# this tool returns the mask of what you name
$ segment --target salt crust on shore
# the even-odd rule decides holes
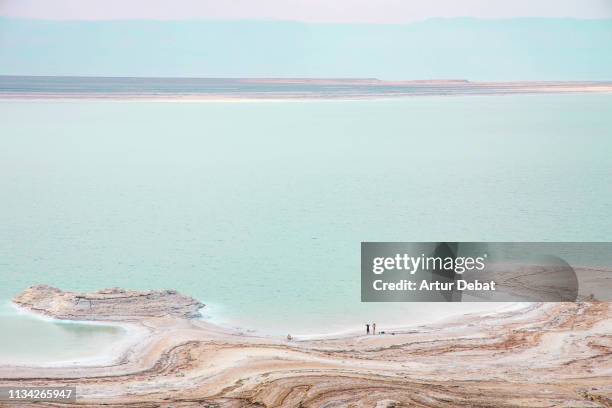
[[[108,294],[113,300],[97,298],[106,306],[97,310],[114,311],[102,320],[97,316],[86,316],[81,309],[69,313],[65,301],[82,295],[38,288],[15,299],[23,308],[52,316],[78,316],[80,320],[93,320],[107,323],[126,322],[146,328],[147,334],[111,364],[90,366],[22,367],[0,366],[0,385],[58,386],[77,385],[79,406],[94,407],[101,405],[151,407],[299,407],[449,407],[464,406],[495,407],[612,407],[612,322],[609,303],[600,302],[531,304],[485,315],[469,315],[432,325],[396,331],[392,334],[369,336],[353,334],[339,337],[288,341],[266,337],[249,336],[230,331],[192,317],[193,303],[186,297],[179,298],[185,308],[162,310],[164,293],[176,300],[182,295],[172,291],[139,296],[135,291],[129,295],[143,302],[153,298],[158,306],[152,316],[130,315],[141,308],[133,305],[122,313],[120,305],[131,304],[114,292]]]

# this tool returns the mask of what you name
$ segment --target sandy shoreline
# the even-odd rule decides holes
[[[79,406],[124,406],[133,404],[140,407],[200,407],[209,405],[223,407],[319,407],[323,406],[386,407],[414,406],[419,407],[481,406],[492,407],[547,406],[604,407],[612,405],[612,315],[609,303],[535,303],[526,307],[479,315],[469,315],[435,324],[395,331],[394,335],[346,335],[330,338],[288,340],[239,334],[200,320],[175,315],[140,317],[136,321],[149,331],[144,339],[128,349],[123,356],[112,364],[93,366],[49,367],[0,367],[0,385],[77,385]],[[109,318],[108,322],[131,321],[128,313],[118,319]]]

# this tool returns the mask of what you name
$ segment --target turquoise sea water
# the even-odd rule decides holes
[[[0,337],[0,364],[37,364],[51,364],[58,363],[69,364],[75,361],[88,361],[93,364],[100,359],[107,360],[119,357],[112,350],[123,340],[129,339],[125,330],[119,327],[103,325],[56,321],[19,313],[3,304],[0,308],[0,329],[2,333]]]
[[[16,101],[0,102],[0,275],[0,300],[5,302],[31,284],[45,283],[71,290],[94,290],[115,286],[138,289],[175,288],[210,305],[204,312],[219,322],[274,333],[326,333],[377,320],[378,326],[425,322],[440,314],[481,309],[484,305],[360,304],[360,241],[609,241],[612,224],[612,95],[534,95],[530,96],[428,97],[390,100],[221,103]]]

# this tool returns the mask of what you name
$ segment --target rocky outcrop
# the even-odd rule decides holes
[[[27,289],[14,299],[14,303],[28,310],[40,313],[54,318],[72,320],[115,321],[126,321],[144,318],[172,317],[177,318],[192,318],[200,316],[199,311],[204,305],[196,300],[172,290],[154,291],[135,291],[116,288],[106,289],[91,293],[80,293],[64,291],[47,285],[37,285]]]

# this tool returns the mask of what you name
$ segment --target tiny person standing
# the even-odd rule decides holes
[[[370,334],[370,324],[368,323],[366,323],[366,334]]]
[[[376,323],[372,323],[372,334],[376,334]]]

